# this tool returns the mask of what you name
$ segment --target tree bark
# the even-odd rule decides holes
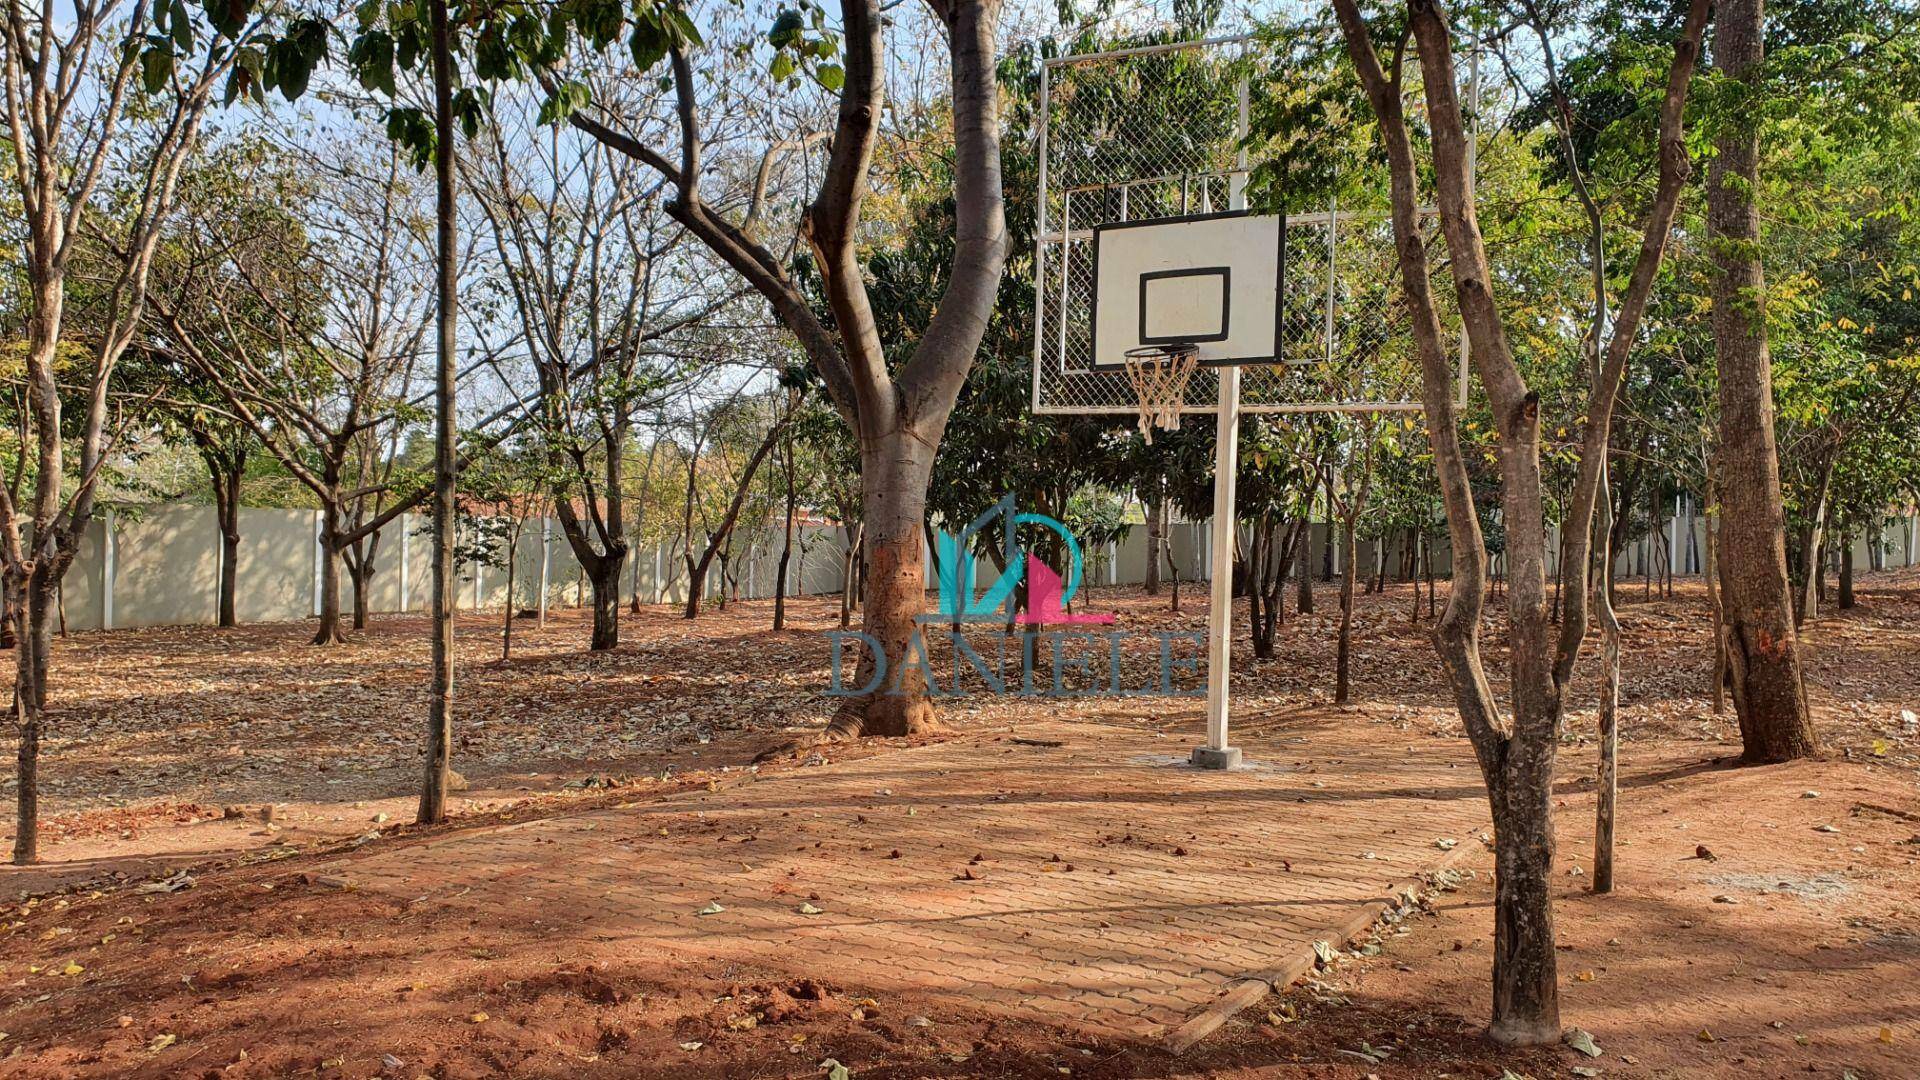
[[[1166,529],[1165,514],[1165,500],[1157,495],[1146,503],[1147,553],[1144,581],[1144,592],[1150,596],[1158,596],[1161,586],[1161,577],[1159,560]]]
[[[862,619],[888,656],[906,645],[924,602],[920,532],[931,462],[994,309],[1008,245],[1002,185],[997,50],[999,0],[948,0],[932,7],[947,32],[955,250],[939,302],[905,361],[891,365],[870,306],[861,259],[861,211],[885,105],[882,14],[877,0],[841,0],[843,78],[830,148],[815,198],[803,216],[800,232],[810,248],[833,327],[819,315],[814,300],[787,275],[785,261],[701,202],[695,90],[683,50],[673,50],[681,154],[678,165],[639,140],[575,112],[569,122],[660,172],[678,190],[668,212],[760,292],[800,342],[860,446],[868,558]],[[828,736],[896,733],[932,725],[932,711],[917,674],[889,670],[888,679],[904,673],[903,692],[849,702],[829,727]]]
[[[338,511],[330,506],[322,510],[320,607],[317,629],[310,643],[317,646],[329,646],[345,642],[346,638],[341,628],[341,555],[337,547],[338,525]]]
[[[861,564],[860,551],[863,544],[864,524],[842,524],[847,537],[846,548],[843,557],[843,577],[840,601],[839,627],[844,630],[851,626],[851,614],[855,606],[855,598],[859,590],[857,576]]]
[[[3,576],[7,610],[17,644],[15,662],[16,671],[13,710],[17,730],[16,815],[13,861],[20,866],[38,862],[38,795],[37,768],[42,727],[42,711],[35,692],[40,685],[40,676],[31,642],[28,581],[22,565],[10,559]]]
[[[1313,528],[1310,514],[1304,520],[1304,537],[1300,544],[1300,553],[1297,560],[1297,612],[1303,615],[1312,614],[1314,610],[1313,572],[1311,567],[1313,546]]]
[[[795,540],[795,525],[797,510],[797,495],[793,439],[790,431],[784,438],[783,470],[784,474],[784,512],[782,546],[776,570],[773,628],[777,633],[785,629],[789,566]]]
[[[1764,0],[1721,0],[1716,7],[1714,62],[1734,88],[1747,95],[1733,110],[1738,115],[1718,138],[1708,184],[1708,222],[1715,265],[1712,321],[1719,373],[1721,514],[1720,561],[1726,612],[1732,696],[1742,735],[1744,761],[1756,763],[1780,762],[1815,754],[1818,746],[1811,724],[1788,588],[1769,351],[1764,311],[1766,285],[1760,252],[1760,220],[1754,197],[1759,177],[1758,102],[1764,58]]]
[[[1839,537],[1839,577],[1837,605],[1840,610],[1848,610],[1855,607],[1856,601],[1854,586],[1855,558],[1852,537],[1844,533]]]
[[[422,790],[415,819],[423,824],[445,820],[451,777],[453,698],[454,601],[457,455],[455,399],[457,310],[456,217],[454,174],[453,74],[447,0],[429,0],[435,143],[437,281],[434,480],[432,501],[433,539],[432,568],[433,579],[430,698],[425,736]]]
[[[516,580],[517,558],[515,558],[520,527],[516,525],[510,537],[507,551],[505,597],[502,620],[502,644],[501,659],[503,663],[510,660],[513,635],[513,624],[516,608]]]
[[[925,645],[920,636],[918,618],[925,607],[922,525],[925,514],[925,495],[933,464],[934,449],[909,431],[899,430],[866,442],[862,454],[863,536],[866,567],[863,580],[862,631],[881,645],[884,667],[877,692],[847,701],[828,726],[827,738],[842,739],[861,735],[899,737],[940,730],[924,679]],[[865,686],[874,680],[876,655],[863,647],[854,685]],[[910,662],[909,650],[917,652],[917,661]]]
[[[589,651],[604,651],[617,647],[621,604],[619,592],[620,577],[624,562],[625,552],[621,551],[614,555],[602,556],[588,576],[593,601],[593,620]]]
[[[1345,517],[1343,524],[1343,548],[1345,559],[1344,572],[1341,577],[1340,606],[1340,619],[1337,646],[1335,704],[1346,704],[1351,696],[1351,674],[1352,632],[1355,586],[1355,580],[1360,568],[1354,548],[1358,510]]]

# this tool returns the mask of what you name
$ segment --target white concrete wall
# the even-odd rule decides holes
[[[89,526],[62,588],[69,629],[206,624],[216,620],[220,543],[211,507],[164,503],[96,518]],[[316,614],[316,512],[246,508],[241,513],[237,608],[242,623],[299,620]],[[371,593],[374,612],[426,611],[430,604],[430,545],[426,516],[409,513],[383,530]],[[841,527],[800,528],[789,571],[788,595],[826,595],[841,591],[848,535]],[[652,604],[683,604],[688,584],[684,554],[677,542],[635,548],[621,577],[622,597]],[[740,533],[733,543],[732,568],[742,598],[763,600],[773,595],[782,537],[778,528]],[[1088,584],[1138,584],[1144,580],[1147,554],[1145,527],[1139,524],[1115,544],[1088,553]],[[590,597],[557,521],[550,521],[544,538],[548,606],[569,607]],[[542,528],[533,520],[522,531],[515,553],[514,603],[519,610],[538,607],[542,574]],[[460,611],[498,610],[507,600],[504,566],[461,566],[456,602]],[[1683,504],[1664,541],[1678,556],[1674,569],[1682,576],[1698,574],[1704,566],[1704,521]],[[1208,523],[1170,523],[1171,550],[1183,581],[1206,581]],[[1882,537],[1883,564],[1890,569],[1920,562],[1920,520],[1890,516]],[[1372,568],[1377,545],[1385,543],[1388,579],[1397,578],[1404,537],[1360,541],[1360,565]],[[1617,556],[1616,571],[1623,577],[1639,576],[1651,551],[1646,538],[1629,542]],[[1307,566],[1319,576],[1330,531],[1317,523]],[[1451,560],[1442,534],[1435,549],[1435,573],[1448,574]],[[1856,568],[1869,568],[1869,542],[1861,537],[1855,544]],[[721,587],[717,558],[708,573],[707,596],[716,598]],[[1549,535],[1549,573],[1557,558],[1557,532]],[[342,573],[342,604],[351,604],[350,584]],[[928,559],[929,588],[935,570]],[[1162,580],[1172,578],[1163,562]]]

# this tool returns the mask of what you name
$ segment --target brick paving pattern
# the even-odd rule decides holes
[[[829,763],[657,801],[458,835],[429,845],[358,852],[335,866],[359,888],[433,906],[497,933],[510,928],[583,955],[664,956],[855,985],[952,997],[967,1007],[1107,1033],[1155,1037],[1207,1005],[1238,978],[1261,971],[1445,856],[1436,839],[1466,839],[1486,828],[1487,810],[1465,742],[1452,754],[1392,741],[1398,732],[1360,719],[1247,725],[1264,736],[1243,741],[1254,767],[1226,774],[1183,767],[1186,740],[1116,716],[1108,721],[1022,725],[1019,738],[1061,742],[1054,748],[987,733],[845,763]]]

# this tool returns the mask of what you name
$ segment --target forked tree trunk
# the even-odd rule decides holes
[[[1785,520],[1779,481],[1770,360],[1764,314],[1759,305],[1765,289],[1758,210],[1753,198],[1759,183],[1758,112],[1756,108],[1730,122],[1718,138],[1708,184],[1710,243],[1718,271],[1713,280],[1713,328],[1717,353],[1720,420],[1721,574],[1727,619],[1732,695],[1742,735],[1744,761],[1779,762],[1812,755],[1818,748],[1809,715],[1789,592],[1784,545]],[[1714,64],[1733,82],[1758,93],[1764,61],[1763,0],[1719,0],[1715,14]]]
[[[842,77],[834,132],[818,189],[801,225],[834,324],[829,331],[813,299],[786,275],[786,262],[701,201],[696,89],[683,46],[671,48],[680,123],[681,159],[677,164],[641,142],[575,111],[569,121],[665,176],[678,195],[668,201],[669,213],[766,297],[818,369],[835,404],[860,444],[867,563],[863,601],[865,631],[879,643],[879,657],[863,648],[863,664],[887,663],[883,690],[846,706],[829,727],[828,736],[903,734],[934,726],[933,712],[918,671],[899,671],[924,606],[920,533],[932,461],[995,304],[1008,245],[1002,184],[997,50],[1000,8],[998,0],[951,0],[936,11],[946,31],[951,93],[954,252],[938,306],[905,360],[891,366],[868,297],[861,245],[861,208],[880,131],[884,77],[883,17],[878,0],[842,0],[840,15]]]
[[[593,622],[590,644],[590,651],[606,651],[618,645],[620,608],[619,583],[625,557],[625,551],[617,551],[600,557],[594,570],[589,576],[593,603]]]
[[[908,431],[898,429],[865,441],[862,455],[863,535],[866,567],[863,580],[862,631],[881,646],[885,665],[874,693],[848,700],[830,723],[827,738],[913,735],[940,729],[927,693],[924,671],[926,656],[917,618],[925,609],[922,525],[925,514],[925,495],[933,463],[934,449]],[[874,680],[876,657],[871,649],[862,648],[854,686],[864,687]]]
[[[1449,529],[1454,572],[1448,607],[1433,637],[1486,785],[1495,828],[1496,878],[1492,1036],[1503,1043],[1545,1044],[1560,1037],[1550,878],[1554,853],[1552,780],[1566,686],[1586,630],[1585,593],[1554,635],[1545,580],[1545,514],[1541,477],[1539,395],[1527,384],[1507,339],[1474,202],[1470,145],[1454,59],[1456,44],[1442,8],[1424,0],[1410,0],[1405,11],[1426,103],[1433,185],[1454,293],[1496,427],[1501,506],[1505,528],[1510,691],[1504,716],[1489,683],[1478,643],[1486,596],[1487,557],[1452,395],[1453,361],[1432,290],[1432,268],[1420,218],[1422,166],[1414,152],[1401,76],[1406,38],[1399,41],[1391,74],[1381,64],[1370,23],[1355,0],[1333,0],[1341,31],[1373,112],[1390,167],[1392,216],[1400,281],[1405,290],[1421,372],[1428,435]],[[1707,0],[1694,0],[1688,11],[1687,34],[1676,47],[1660,121],[1660,185],[1628,293],[1607,354],[1607,380],[1592,389],[1572,523],[1578,566],[1587,566],[1593,494],[1620,380],[1688,168],[1679,127]]]

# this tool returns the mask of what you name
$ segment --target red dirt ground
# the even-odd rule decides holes
[[[1481,1041],[1488,959],[1486,861],[1425,912],[1303,987],[1254,1007],[1188,1054],[989,1013],[942,1013],[931,1027],[909,1022],[933,1006],[908,991],[878,996],[857,971],[833,968],[778,982],[647,953],[583,962],[565,940],[426,918],[402,900],[301,878],[345,838],[383,829],[382,845],[432,837],[726,783],[756,751],[822,719],[829,604],[803,602],[795,631],[766,634],[767,604],[744,604],[689,625],[655,609],[628,623],[630,641],[610,656],[583,655],[577,615],[517,633],[522,657],[499,668],[476,618],[461,652],[463,820],[423,834],[390,824],[409,817],[424,651],[419,620],[389,619],[339,651],[309,649],[298,626],[80,634],[56,652],[56,732],[42,770],[53,779],[45,868],[0,874],[6,895],[69,889],[0,909],[0,1075],[820,1076],[829,1055],[863,1076],[1369,1076],[1565,1076],[1578,1066],[1606,1076],[1920,1076],[1920,997],[1910,982],[1920,944],[1920,819],[1916,735],[1905,711],[1920,707],[1920,575],[1907,572],[1866,578],[1859,608],[1810,628],[1808,669],[1828,759],[1768,769],[1730,769],[1732,722],[1709,711],[1700,594],[1626,605],[1625,766],[1618,892],[1603,898],[1585,892],[1592,750],[1586,713],[1571,718],[1562,758],[1560,934],[1566,1023],[1590,1030],[1605,1053],[1592,1061],[1563,1049],[1503,1052]],[[1346,724],[1388,745],[1461,747],[1420,629],[1407,626],[1404,588],[1361,604],[1356,707],[1328,706],[1333,594],[1284,632],[1280,657],[1235,675],[1246,736],[1282,738],[1302,722]],[[475,961],[394,992],[352,996],[335,978],[358,958],[451,951]],[[1088,606],[1118,611],[1126,628],[1201,626],[1206,604],[1189,589],[1181,617],[1129,590],[1095,594]],[[1035,722],[1059,703],[974,699],[945,713],[965,732]],[[196,885],[175,893],[138,892],[132,884],[191,863]],[[253,820],[217,820],[220,806],[278,804],[274,831]],[[1150,718],[1177,748],[1190,741],[1195,709]],[[207,963],[241,935],[254,942],[241,965]],[[563,788],[591,777],[624,787]],[[890,754],[884,745],[834,755]]]

